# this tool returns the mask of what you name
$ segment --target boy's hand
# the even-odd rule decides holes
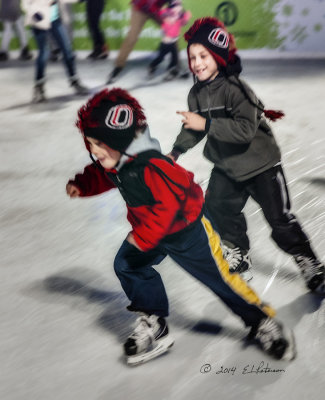
[[[140,247],[137,244],[132,233],[130,232],[127,237],[126,239],[128,242],[139,250],[142,251]]]
[[[183,123],[185,128],[200,131],[205,131],[206,119],[199,115],[195,113],[187,111],[177,111],[177,114],[179,114],[183,116],[182,123]]]
[[[167,155],[166,153],[166,157],[167,157],[174,161],[175,162],[176,161],[172,153],[168,153]]]
[[[36,12],[33,16],[34,17],[32,17],[34,21],[38,22],[42,20],[43,20],[43,16],[40,12]]]
[[[72,198],[79,197],[81,193],[78,187],[72,184],[69,184],[69,182],[66,186],[66,191],[68,195]]]
[[[171,159],[175,162],[177,161],[181,153],[178,151],[174,149],[171,152],[165,156]]]

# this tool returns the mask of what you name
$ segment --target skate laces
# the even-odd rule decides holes
[[[229,269],[232,270],[236,270],[236,268],[240,266],[240,264],[244,261],[248,263],[246,264],[249,264],[248,255],[243,255],[240,248],[239,247],[231,248],[225,245],[222,245],[222,249],[223,251],[224,257],[227,261],[229,265]]]
[[[262,345],[265,350],[269,350],[271,347],[274,341],[278,340],[282,338],[283,338],[283,334],[281,325],[274,320],[270,318],[267,318],[261,322],[257,330],[255,337],[260,340],[260,341]]]
[[[151,317],[143,315],[137,318],[136,323],[137,325],[134,331],[130,336],[130,338],[132,338],[136,341],[144,341],[148,339],[149,337],[151,342],[155,340],[154,331],[152,325],[154,322],[152,318],[152,315]],[[152,321],[149,320],[151,319]]]
[[[303,276],[308,280],[314,277],[315,275],[324,274],[324,266],[321,262],[316,259],[312,257],[310,257],[298,255],[295,259],[299,267],[301,268]]]
[[[228,250],[226,258],[229,264],[230,269],[231,268],[235,268],[240,264],[243,259],[241,252],[239,248],[233,248],[235,249],[230,249]]]

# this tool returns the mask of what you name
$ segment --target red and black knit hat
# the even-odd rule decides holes
[[[192,44],[197,43],[201,44],[208,49],[219,65],[226,67],[227,64],[231,59],[236,51],[234,36],[228,33],[223,23],[216,18],[210,17],[204,17],[196,20],[190,28],[183,36],[188,43],[187,51],[189,51],[189,46]]]
[[[146,126],[146,119],[142,108],[136,99],[131,96],[127,91],[119,88],[115,88],[110,90],[105,89],[93,96],[78,112],[78,118],[76,124],[85,137],[91,137],[101,141],[111,148],[123,152],[128,147],[136,135],[136,131]],[[87,149],[89,150],[88,142],[85,140]]]

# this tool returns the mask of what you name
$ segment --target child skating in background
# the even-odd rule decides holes
[[[126,62],[130,54],[137,42],[143,29],[145,24],[148,20],[152,20],[160,24],[161,22],[159,14],[159,10],[167,3],[170,3],[171,0],[131,0],[130,4],[131,8],[130,23],[128,32],[121,45],[116,59],[114,62],[114,68],[110,73],[106,84],[111,84],[115,82],[121,74],[126,64]]]
[[[177,42],[180,34],[181,28],[188,22],[191,17],[190,11],[185,11],[182,6],[182,1],[178,0],[173,0],[168,6],[159,11],[162,22],[161,26],[163,37],[159,47],[158,54],[150,64],[148,70],[150,79],[153,76],[158,66],[169,53],[170,55],[170,60],[164,80],[168,81],[173,79],[180,74],[180,70],[178,50]]]
[[[59,6],[59,0],[23,0],[22,4],[26,13],[25,20],[26,25],[31,26],[32,30],[38,49],[38,55],[36,61],[35,81],[33,97],[33,102],[38,103],[46,101],[45,91],[44,87],[46,66],[49,56],[48,39],[50,34],[56,42],[62,52],[64,64],[66,68],[66,72],[69,78],[70,86],[72,86],[76,94],[80,95],[84,95],[88,94],[88,89],[81,83],[76,71],[75,59],[69,38],[61,21]]]
[[[290,360],[295,357],[295,345],[291,331],[285,332],[281,324],[274,319],[275,311],[261,301],[257,295],[241,278],[239,274],[230,275],[228,264],[223,257],[219,237],[204,212],[202,190],[193,180],[193,174],[184,169],[167,157],[161,154],[159,142],[151,138],[144,113],[138,102],[125,91],[121,89],[105,90],[95,95],[79,111],[77,123],[93,162],[66,184],[69,197],[84,197],[97,195],[117,187],[126,203],[128,212],[127,216],[132,228],[115,257],[114,268],[123,289],[130,302],[128,309],[139,314],[135,330],[127,339],[124,345],[124,350],[128,364],[136,364],[147,361],[168,350],[174,341],[169,335],[166,319],[169,313],[167,296],[160,274],[152,267],[158,264],[168,255],[185,270],[209,288],[236,314],[241,318],[246,326],[251,328],[251,336],[257,339],[265,351],[276,358]]]
[[[24,25],[24,18],[20,6],[20,0],[0,0],[0,19],[3,25],[3,33],[0,52],[0,61],[7,61],[10,57],[9,49],[11,40],[13,36],[13,30],[15,30],[18,36],[20,44],[21,49],[19,57],[20,60],[29,60],[33,57],[28,45],[27,36]]]
[[[264,106],[248,85],[237,76],[240,69],[233,68],[234,64],[227,66],[229,54],[233,60],[235,49],[232,42],[232,53],[228,52],[232,39],[221,22],[214,18],[204,18],[196,21],[184,36],[188,43],[187,47],[190,68],[197,78],[197,82],[190,91],[188,97],[189,111],[181,111],[183,126],[175,142],[170,155],[174,160],[205,138],[204,156],[214,164],[206,194],[206,207],[223,242],[229,260],[231,271],[242,273],[245,279],[251,278],[249,251],[249,242],[245,217],[242,211],[250,195],[260,205],[267,221],[272,229],[272,237],[279,247],[293,257],[301,272],[307,287],[313,292],[325,293],[324,274],[324,266],[317,258],[306,235],[295,217],[290,210],[291,206],[286,181],[281,164],[281,154],[270,127],[266,121],[265,116],[273,120],[283,115],[271,110],[264,110]]]

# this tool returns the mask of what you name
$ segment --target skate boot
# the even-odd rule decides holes
[[[81,84],[79,79],[75,77],[74,77],[70,79],[70,84],[74,89],[76,94],[79,95],[87,95],[89,94],[89,90],[84,86]]]
[[[0,51],[0,61],[7,61],[9,58],[8,52],[4,51]]]
[[[35,103],[41,103],[46,101],[47,100],[45,96],[44,86],[44,82],[37,82],[34,87],[34,90],[32,102]]]
[[[96,46],[94,50],[87,56],[87,59],[100,60],[106,59],[107,58],[109,54],[108,47],[105,45]]]
[[[282,360],[289,361],[294,359],[296,355],[296,349],[295,342],[293,334],[291,330],[287,328],[283,328],[282,324],[272,318],[266,318],[261,321],[257,328],[252,328],[252,329],[249,335],[249,339],[257,339],[260,345],[265,352],[277,359]]]
[[[318,260],[314,257],[309,257],[302,255],[298,255],[294,257],[296,263],[300,269],[303,277],[305,281],[306,285],[311,291],[316,293],[325,294],[325,269],[324,265]]]
[[[190,72],[187,70],[181,70],[179,74],[179,78],[184,79],[188,79],[190,75]]]
[[[133,333],[129,336],[124,344],[124,351],[127,358],[127,365],[135,365],[146,362],[166,352],[173,345],[174,341],[168,334],[169,333],[167,324],[164,318],[156,315],[150,315],[141,313],[139,318],[136,320],[137,325]]]
[[[224,257],[229,265],[229,272],[233,274],[235,273],[239,273],[243,279],[247,282],[251,280],[253,276],[251,271],[252,265],[248,250],[241,249],[238,247],[232,247],[231,243],[226,241],[222,243],[222,249]]]
[[[30,51],[28,46],[25,46],[21,51],[19,58],[21,60],[27,61],[32,59],[33,57],[32,53]]]
[[[121,72],[123,68],[121,67],[115,67],[109,76],[108,80],[106,84],[110,84],[114,83],[117,79],[118,76]]]
[[[154,76],[157,69],[157,67],[151,66],[149,64],[148,71],[148,79],[152,79]]]
[[[174,67],[168,70],[163,80],[167,82],[177,78],[179,74],[179,72],[178,68]]]

